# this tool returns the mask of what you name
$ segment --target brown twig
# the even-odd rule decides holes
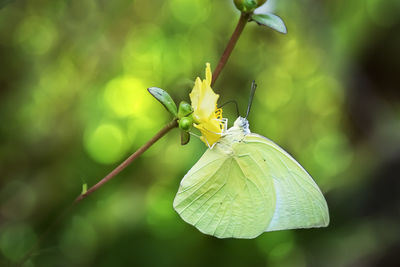
[[[228,60],[240,36],[245,26],[249,20],[251,14],[249,13],[242,13],[240,17],[237,25],[225,49],[223,55],[222,55],[216,68],[213,73],[212,78],[211,86],[214,86],[213,85],[219,76],[220,73],[224,67]]]
[[[16,265],[17,266],[22,266],[31,256],[43,241],[54,228],[54,227],[58,225],[66,215],[70,213],[74,206],[87,197],[96,191],[106,183],[113,178],[124,169],[129,165],[137,158],[142,154],[156,142],[171,130],[179,125],[176,119],[169,123],[147,142],[112,171],[97,183],[86,191],[86,192],[78,196],[72,204],[52,222],[39,238],[35,245],[34,245]]]
[[[106,176],[102,179],[96,184],[90,188],[84,193],[77,197],[74,202],[75,204],[79,202],[87,197],[97,190],[107,182],[113,178],[124,169],[149,148],[162,137],[172,129],[178,126],[177,120],[174,120],[169,123],[162,129],[151,139],[130,156],[123,162]]]

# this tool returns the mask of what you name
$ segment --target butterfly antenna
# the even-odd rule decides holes
[[[227,104],[228,104],[232,103],[235,104],[236,112],[237,112],[237,116],[241,115],[239,113],[238,103],[234,100],[229,100],[231,101],[228,101],[224,103],[220,106],[217,108],[221,108]]]
[[[248,116],[250,111],[254,96],[256,88],[257,88],[257,84],[256,84],[254,79],[251,86],[251,90],[248,104],[246,115],[245,119],[246,117],[246,120]]]

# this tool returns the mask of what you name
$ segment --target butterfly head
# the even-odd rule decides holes
[[[229,131],[239,131],[245,135],[250,133],[249,124],[248,120],[247,119],[240,116],[239,116],[234,123],[233,127],[230,128]]]

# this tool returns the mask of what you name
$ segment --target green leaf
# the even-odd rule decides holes
[[[152,88],[148,88],[149,93],[159,101],[172,115],[176,117],[178,112],[177,111],[177,107],[175,103],[171,97],[167,92],[160,88],[154,87],[150,87]]]
[[[257,23],[257,24],[267,26],[281,33],[286,34],[287,30],[285,24],[282,19],[278,16],[271,13],[266,13],[262,14],[256,14],[252,15],[251,19]]]
[[[189,143],[190,139],[190,135],[187,131],[181,130],[181,145],[185,145]]]

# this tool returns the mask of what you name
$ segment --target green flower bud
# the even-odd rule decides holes
[[[178,114],[178,118],[182,118],[187,116],[193,112],[193,110],[192,106],[188,103],[184,101],[181,101],[180,105],[179,103]]]
[[[189,131],[190,130],[193,123],[193,119],[189,117],[184,117],[179,120],[179,128],[180,128],[185,131]]]
[[[268,0],[234,0],[234,3],[237,8],[242,12],[251,12],[258,7],[265,3]]]

